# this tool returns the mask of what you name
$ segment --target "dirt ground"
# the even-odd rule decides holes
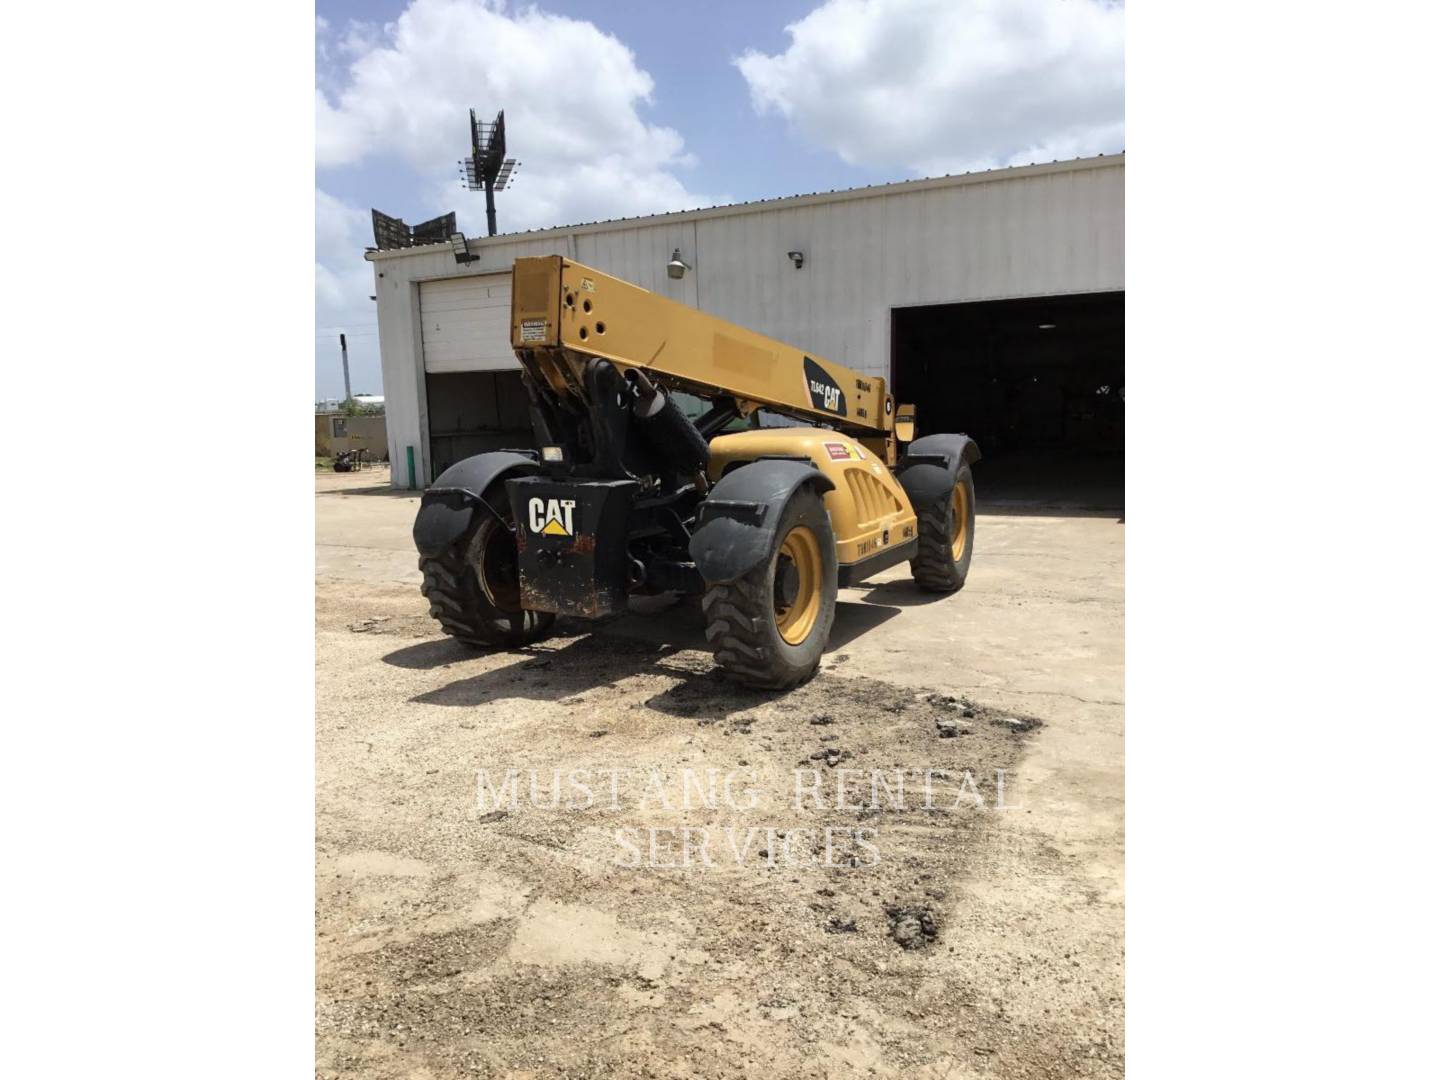
[[[664,601],[600,626],[562,622],[554,639],[514,652],[474,652],[442,636],[427,616],[409,533],[419,498],[389,491],[386,472],[317,473],[317,1074],[325,1077],[596,1076],[1104,1076],[1123,1072],[1123,527],[1115,515],[985,503],[983,467],[974,563],[964,591],[938,600],[914,592],[905,566],[841,595],[831,647],[815,680],[788,695],[739,690],[714,673],[697,605]]]

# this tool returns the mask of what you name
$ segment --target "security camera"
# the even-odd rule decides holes
[[[793,263],[797,270],[803,266],[804,260],[804,254],[800,251],[788,251],[787,256]]]

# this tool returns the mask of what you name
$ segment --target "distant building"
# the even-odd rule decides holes
[[[369,461],[387,461],[386,417],[382,415],[346,416],[336,412],[317,412],[315,417],[316,455],[322,457],[332,457],[342,451],[365,449]]]

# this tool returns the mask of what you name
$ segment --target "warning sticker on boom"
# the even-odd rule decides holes
[[[546,340],[546,328],[547,324],[545,320],[521,320],[521,342],[540,342]]]
[[[807,356],[804,359],[804,373],[806,385],[813,407],[840,416],[847,416],[845,395],[840,387],[823,367]]]

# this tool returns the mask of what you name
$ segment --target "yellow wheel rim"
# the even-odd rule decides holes
[[[819,542],[812,530],[804,526],[797,526],[788,533],[782,543],[777,560],[777,578],[787,560],[793,566],[797,577],[797,586],[793,602],[786,604],[778,594],[775,599],[775,614],[777,627],[782,638],[791,645],[799,645],[810,635],[818,619],[821,605],[822,562]]]
[[[955,521],[952,539],[952,559],[958,561],[963,554],[966,545],[968,525],[968,493],[963,483],[955,486],[952,497]]]

